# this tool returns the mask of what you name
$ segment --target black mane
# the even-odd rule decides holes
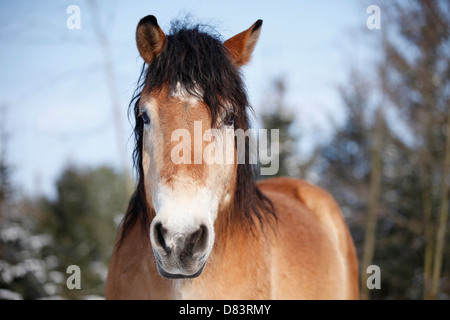
[[[209,27],[198,25],[189,28],[185,23],[176,22],[172,27],[170,34],[166,36],[165,44],[161,53],[153,59],[148,66],[144,64],[134,96],[129,105],[129,109],[134,111],[135,121],[134,135],[136,144],[133,154],[134,165],[137,172],[138,182],[136,191],[131,200],[123,222],[121,240],[125,237],[130,228],[139,220],[143,228],[148,231],[149,222],[154,213],[146,201],[142,164],[143,121],[139,115],[139,102],[142,91],[151,92],[162,89],[166,84],[173,91],[179,83],[190,94],[194,95],[203,100],[208,107],[214,125],[225,103],[232,105],[234,113],[234,129],[242,128],[245,132],[249,127],[248,111],[251,111],[246,92],[239,69],[232,61],[232,57],[217,35],[204,31]],[[246,164],[238,164],[236,190],[233,207],[230,213],[230,225],[235,224],[245,225],[252,229],[257,219],[262,225],[268,216],[276,217],[272,202],[262,194],[256,185],[255,170],[248,160],[248,153]],[[203,95],[198,96],[199,90]]]

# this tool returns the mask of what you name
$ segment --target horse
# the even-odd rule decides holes
[[[230,130],[248,130],[250,107],[240,68],[249,62],[261,32],[262,20],[258,20],[248,29],[223,42],[217,33],[205,25],[194,25],[183,22],[174,23],[167,36],[162,30],[155,17],[150,15],[140,20],[136,30],[136,42],[139,53],[145,62],[139,78],[137,91],[129,107],[135,118],[134,132],[135,146],[133,156],[137,174],[137,185],[121,225],[109,266],[105,292],[105,299],[358,299],[358,275],[355,249],[350,233],[337,204],[331,195],[319,187],[302,180],[286,177],[257,180],[255,166],[247,161],[239,162],[235,153],[233,162],[221,163],[202,161],[207,158],[206,149],[220,139],[196,140],[183,135],[184,144],[193,148],[179,149],[181,138],[173,133],[181,131],[195,136],[195,123],[201,123],[200,135],[213,129],[220,133]]]

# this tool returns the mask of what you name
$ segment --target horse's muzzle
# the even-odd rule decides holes
[[[156,217],[150,227],[150,238],[154,255],[156,259],[159,274],[164,277],[169,279],[180,278],[191,278],[199,276],[202,272],[210,253],[210,232],[206,224],[202,224],[197,227],[192,227],[182,231],[178,230],[173,230],[169,226],[164,224]]]

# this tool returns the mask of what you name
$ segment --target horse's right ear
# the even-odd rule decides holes
[[[136,39],[137,47],[141,56],[148,65],[154,58],[157,55],[162,51],[166,38],[163,32],[159,26],[156,18],[152,15],[148,15],[140,20],[137,27],[136,32]]]

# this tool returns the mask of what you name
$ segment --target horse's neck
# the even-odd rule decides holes
[[[270,253],[269,243],[266,238],[259,233],[254,234],[249,231],[237,230],[225,233],[224,230],[217,230],[215,245],[207,264],[202,274],[195,279],[179,280],[174,280],[171,289],[176,299],[269,299],[271,290],[270,275],[271,254]]]
[[[234,222],[228,220],[224,213],[219,212],[215,227],[215,243],[211,255],[203,272],[199,277],[192,279],[169,280],[161,277],[158,273],[149,238],[138,223],[134,226],[132,231],[128,235],[120,249],[121,255],[120,263],[125,265],[118,269],[126,270],[130,288],[134,288],[130,294],[136,294],[136,290],[144,290],[140,296],[144,298],[161,299],[232,299],[238,297],[245,299],[252,299],[256,298],[265,299],[270,298],[266,295],[270,290],[270,277],[266,276],[270,274],[270,254],[267,247],[268,243],[264,237],[256,230],[254,235],[250,230],[238,229],[231,230],[227,224]],[[149,281],[145,285],[141,282]]]

